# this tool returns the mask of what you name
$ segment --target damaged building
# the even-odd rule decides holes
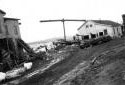
[[[87,21],[78,28],[78,34],[81,35],[80,38],[82,40],[88,39],[92,39],[97,38],[103,36],[107,36],[107,35],[112,37],[113,38],[117,38],[122,37],[123,33],[123,31],[121,27],[122,25],[116,22],[108,20],[89,20]]]
[[[29,46],[21,39],[21,36],[19,28],[20,23],[19,22],[20,19],[13,18],[9,18],[5,17],[6,13],[4,11],[0,10],[0,68],[1,66],[0,71],[5,71],[9,70],[23,62],[24,62],[25,59],[24,54],[27,50],[29,52],[31,52],[31,50]],[[25,52],[24,49],[26,50]]]

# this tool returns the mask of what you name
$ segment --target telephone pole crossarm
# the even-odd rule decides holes
[[[66,40],[66,36],[65,25],[65,21],[80,21],[85,22],[87,20],[74,19],[66,19],[62,18],[64,19],[51,20],[40,20],[41,23],[46,22],[62,22],[63,24],[64,37],[65,42]]]

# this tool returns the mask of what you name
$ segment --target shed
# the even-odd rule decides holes
[[[19,27],[19,22],[17,21],[21,19],[13,18],[5,18],[4,16],[4,21],[5,33],[8,37],[15,38],[21,38]]]

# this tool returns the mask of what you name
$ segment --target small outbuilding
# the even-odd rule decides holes
[[[21,19],[11,18],[4,17],[6,13],[4,11],[0,10],[0,39],[5,38],[21,38],[19,27],[19,22],[17,21]]]
[[[21,19],[12,18],[8,18],[4,17],[4,26],[6,34],[8,37],[13,38],[21,38],[20,30],[19,29],[19,24],[21,24],[17,21]],[[9,35],[10,36],[8,36],[8,35]]]
[[[13,68],[14,67],[18,65],[26,60],[24,55],[26,52],[30,52],[31,55],[33,52],[30,48],[21,38],[21,36],[19,28],[20,23],[19,22],[20,19],[14,18],[9,18],[5,17],[6,13],[4,11],[0,10],[0,67],[1,65],[0,71],[6,71]]]
[[[108,35],[112,37],[112,38],[121,37],[122,35],[122,28],[121,27],[122,25],[116,22],[115,22],[108,20],[89,20],[87,21],[78,28],[78,35],[80,35],[80,39],[85,40],[86,39],[90,39],[97,38],[103,36],[107,36]]]

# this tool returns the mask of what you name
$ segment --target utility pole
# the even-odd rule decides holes
[[[64,19],[51,20],[42,20],[39,22],[43,23],[41,22],[57,22],[61,21],[63,23],[63,27],[64,37],[65,42],[66,40],[66,34],[65,25],[65,21],[80,21],[85,22],[86,20],[73,19],[66,19],[62,18]]]
[[[66,42],[66,35],[65,26],[64,17],[62,20],[63,24],[63,28],[64,34],[64,39]]]

